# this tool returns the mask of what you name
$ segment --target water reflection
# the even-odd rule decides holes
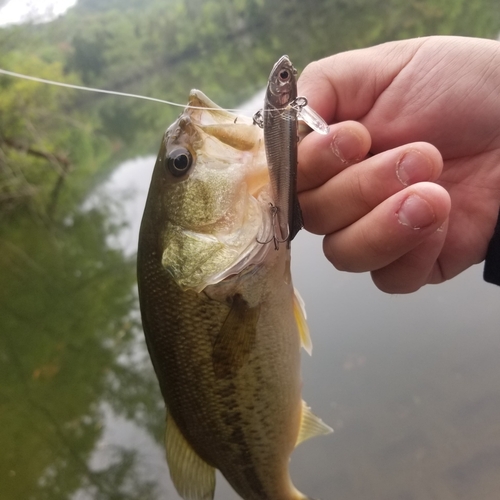
[[[0,481],[3,499],[178,499],[168,477],[162,446],[164,408],[142,339],[135,292],[135,252],[138,228],[154,158],[149,156],[124,163],[82,209],[57,230],[24,219],[10,235],[0,235],[1,302],[0,427]],[[321,239],[305,233],[299,235],[293,249],[294,281],[305,299],[314,343],[313,357],[304,356],[304,398],[336,432],[331,436],[314,439],[298,448],[292,459],[292,476],[298,488],[315,498],[351,500],[406,500],[494,498],[500,489],[500,420],[499,308],[500,290],[481,281],[480,268],[473,268],[448,284],[427,288],[409,296],[388,296],[378,292],[367,277],[336,272],[321,255]],[[223,500],[238,498],[219,476],[216,498]]]
[[[2,362],[0,366],[0,476],[2,499],[66,498],[79,489],[92,491],[92,498],[121,498],[156,498],[143,475],[136,474],[137,480],[129,483],[137,464],[136,453],[117,448],[116,452],[121,458],[98,469],[92,467],[91,458],[97,445],[105,434],[106,414],[104,403],[121,415],[134,419],[149,433],[161,428],[161,418],[156,410],[159,406],[155,381],[147,362],[129,364],[124,362],[137,348],[140,331],[136,311],[134,260],[106,244],[107,235],[114,230],[105,215],[95,209],[70,217],[62,227],[48,227],[32,219],[21,218],[0,236],[0,264],[2,280],[0,291],[1,314],[0,321]]]

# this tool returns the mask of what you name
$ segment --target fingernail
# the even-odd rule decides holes
[[[429,179],[431,175],[432,166],[427,157],[418,151],[414,150],[407,151],[398,161],[397,164],[396,174],[401,183],[405,186],[419,182],[421,182]]]
[[[397,213],[399,221],[402,225],[408,226],[416,230],[426,227],[435,222],[436,218],[435,214],[430,204],[425,200],[416,195],[413,194],[408,196],[401,206]]]
[[[360,160],[361,158],[362,141],[360,137],[350,129],[342,128],[333,136],[331,143],[331,148],[334,154],[340,159],[342,163],[348,163],[356,160]]]

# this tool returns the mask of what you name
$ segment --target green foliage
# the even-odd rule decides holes
[[[0,149],[0,206],[4,215],[17,208],[28,208],[42,216],[50,215],[56,204],[64,211],[72,207],[76,201],[81,201],[92,174],[99,160],[106,155],[106,141],[101,138],[92,136],[97,119],[90,114],[73,111],[70,115],[64,111],[71,106],[75,91],[63,92],[54,87],[2,76],[0,80]],[[73,75],[64,75],[61,62],[47,63],[34,54],[15,51],[0,56],[0,64],[4,67],[14,67],[18,72],[37,75],[42,78],[64,82],[79,83]],[[70,174],[75,182],[62,191],[63,185]]]

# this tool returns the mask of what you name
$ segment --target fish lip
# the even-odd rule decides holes
[[[231,123],[245,123],[252,124],[252,119],[251,118],[229,111],[221,107],[214,102],[201,91],[196,89],[191,89],[185,113],[189,113],[195,121],[200,126],[212,124]],[[189,106],[195,106],[195,108],[191,107]]]

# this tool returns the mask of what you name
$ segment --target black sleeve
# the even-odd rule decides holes
[[[485,260],[483,276],[484,280],[490,283],[495,284],[500,286],[500,213],[493,236],[489,244]]]

